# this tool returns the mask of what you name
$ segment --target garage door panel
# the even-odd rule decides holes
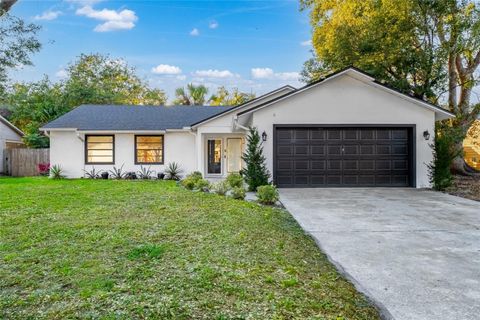
[[[275,181],[279,187],[334,187],[345,186],[349,187],[364,186],[410,186],[410,180],[411,142],[408,128],[340,128],[321,127],[317,128],[276,128],[276,154]]]

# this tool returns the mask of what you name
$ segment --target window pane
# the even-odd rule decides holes
[[[163,163],[163,136],[136,136],[136,163]]]
[[[208,140],[207,147],[207,167],[208,173],[215,174],[220,174],[221,172],[221,140]]]
[[[87,136],[87,163],[113,163],[113,152],[114,147],[113,140],[114,140],[113,136]]]

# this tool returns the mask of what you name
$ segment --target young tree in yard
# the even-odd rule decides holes
[[[302,8],[309,8],[313,33],[314,58],[306,62],[302,74],[304,81],[310,82],[324,76],[329,73],[351,65],[358,67],[370,73],[378,79],[404,92],[435,103],[442,104],[457,116],[444,127],[446,135],[450,129],[461,132],[453,147],[460,151],[462,139],[480,112],[480,105],[471,101],[472,88],[478,84],[478,76],[476,72],[480,64],[480,5],[478,1],[458,0],[419,1],[415,0],[345,0],[341,1],[327,0],[301,0]],[[464,161],[460,155],[453,163],[453,167],[457,172],[466,173]]]
[[[248,186],[249,191],[256,191],[259,186],[265,185],[269,184],[270,174],[267,168],[265,163],[266,159],[263,154],[263,148],[261,143],[261,139],[257,129],[251,126],[247,139],[247,148],[245,152],[242,157],[242,159],[245,163],[245,168],[241,170],[240,174],[243,176]]]
[[[206,97],[208,90],[204,85],[200,85],[188,84],[187,89],[183,88],[177,88],[175,92],[176,98],[173,102],[174,105],[204,105],[206,101]]]
[[[209,104],[213,106],[234,106],[242,104],[247,102],[255,98],[255,95],[241,92],[235,87],[230,93],[223,85],[217,89],[217,92],[211,96],[209,100]]]

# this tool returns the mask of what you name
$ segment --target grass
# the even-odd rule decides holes
[[[176,319],[378,319],[378,313],[353,286],[339,275],[310,237],[306,236],[287,212],[212,194],[194,193],[181,189],[173,182],[141,181],[70,180],[53,181],[43,178],[0,178],[0,318],[25,319],[62,319],[67,318],[112,319],[149,318]]]

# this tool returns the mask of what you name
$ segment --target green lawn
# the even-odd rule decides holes
[[[178,187],[173,182],[138,181],[72,180],[53,181],[43,178],[0,178],[0,318],[57,318],[128,319],[132,318],[197,319],[378,319],[377,312],[353,286],[339,275],[310,237],[306,236],[287,212],[210,194],[189,192]]]

